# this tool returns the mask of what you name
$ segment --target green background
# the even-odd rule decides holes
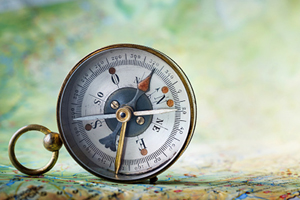
[[[16,10],[5,10],[0,15],[0,135],[9,136],[20,127],[32,123],[43,124],[53,131],[57,131],[56,120],[56,102],[60,87],[69,70],[84,56],[94,50],[111,44],[122,43],[132,43],[150,46],[163,52],[175,60],[186,73],[192,84],[197,98],[198,112],[198,119],[195,137],[197,141],[206,141],[244,139],[248,140],[275,139],[286,140],[297,138],[300,127],[299,119],[300,107],[299,85],[300,81],[300,39],[299,35],[300,25],[299,1],[284,1],[277,0],[251,1],[226,0],[202,1],[191,0],[185,1],[172,0],[158,1],[129,1],[115,0],[113,1],[75,1],[39,6],[29,6]]]
[[[31,186],[40,187],[39,194],[40,199],[63,194],[65,199],[92,198],[94,194],[98,194],[130,199],[143,197],[156,199],[165,197],[172,198],[199,198],[238,199],[260,197],[282,199],[299,195],[299,175],[300,146],[298,142],[300,127],[300,96],[299,92],[300,78],[300,0],[170,0],[135,1],[123,0],[99,1],[46,1],[42,0],[12,1],[0,0],[0,199],[9,195],[26,195]],[[194,137],[186,153],[168,170],[161,175],[157,185],[142,184],[132,185],[125,185],[106,182],[86,172],[71,159],[64,147],[60,152],[60,157],[55,167],[47,174],[41,177],[26,176],[15,170],[8,159],[7,150],[8,143],[13,133],[23,126],[34,123],[43,125],[56,132],[56,102],[61,85],[68,72],[82,57],[99,48],[116,43],[133,43],[148,46],[161,51],[176,61],[186,73],[194,89],[197,100],[198,117]],[[17,144],[16,152],[20,161],[28,167],[41,167],[49,160],[51,153],[46,151],[42,145],[43,134],[32,132],[21,137]],[[19,2],[19,6],[8,6],[12,2]]]

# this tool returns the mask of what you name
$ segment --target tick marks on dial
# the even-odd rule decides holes
[[[161,72],[164,67],[163,65],[162,68],[158,71]]]
[[[179,81],[175,81],[172,85],[173,86]]]
[[[89,69],[92,73],[94,75],[96,74],[89,68]]]
[[[161,152],[165,155],[164,156],[168,157],[163,151]]]
[[[83,142],[85,139],[83,139],[79,141],[79,143]]]

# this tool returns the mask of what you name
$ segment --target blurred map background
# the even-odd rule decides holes
[[[51,182],[49,178],[33,179],[18,172],[11,165],[7,155],[8,142],[14,132],[24,125],[35,123],[44,125],[53,131],[57,131],[56,118],[56,102],[60,87],[69,70],[83,57],[92,51],[111,44],[122,43],[134,43],[152,47],[163,52],[175,60],[186,73],[192,84],[196,95],[198,108],[198,122],[192,143],[181,160],[159,178],[162,181],[171,181],[169,186],[162,189],[144,185],[134,186],[138,192],[132,193],[136,199],[151,191],[151,197],[155,198],[166,193],[173,197],[168,191],[178,195],[182,189],[189,197],[192,193],[196,199],[203,194],[221,198],[249,198],[253,195],[269,198],[297,198],[300,182],[298,178],[300,159],[299,153],[300,109],[300,55],[300,2],[296,0],[160,0],[144,1],[122,0],[102,1],[90,0],[86,1],[36,0],[0,0],[0,148],[1,154],[0,197],[7,198],[12,194],[22,194],[30,188],[25,182],[38,188],[40,181]],[[41,166],[49,159],[51,154],[42,148],[42,134],[31,133],[21,137],[18,143],[17,156],[27,166]],[[73,172],[78,171],[85,175],[86,184],[90,184],[95,177],[81,170],[62,147],[58,166],[53,171],[53,177],[60,177],[64,180],[79,181]],[[121,188],[123,197],[132,197],[127,187],[100,181],[111,194]],[[75,187],[68,193],[67,189],[56,189],[71,198],[84,188]],[[220,180],[224,181],[213,188],[209,183]],[[232,187],[232,180],[238,180],[240,185]],[[88,191],[81,196],[86,198],[93,194]],[[178,184],[183,178],[188,185]],[[24,185],[16,184],[15,178]],[[275,187],[276,179],[281,186]],[[65,169],[69,174],[61,174]],[[55,182],[56,186],[65,184]],[[124,191],[128,192],[129,196],[124,195]],[[27,156],[37,154],[33,158]],[[256,190],[260,186],[265,189]],[[37,193],[42,197],[41,190]],[[84,182],[82,177],[79,182]]]

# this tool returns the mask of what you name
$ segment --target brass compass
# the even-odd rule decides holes
[[[81,166],[91,173],[99,177],[118,182],[134,182],[148,179],[155,180],[156,176],[168,168],[179,158],[190,142],[194,131],[196,119],[196,102],[192,87],[181,68],[170,58],[157,50],[143,46],[131,44],[118,44],[105,47],[92,52],[77,63],[66,77],[59,94],[57,105],[57,121],[59,134],[53,133],[45,127],[38,125],[31,125],[21,128],[11,139],[9,147],[9,154],[11,161],[17,169],[26,174],[39,174],[44,173],[53,167],[58,157],[58,151],[63,143],[70,154]],[[48,150],[53,151],[53,156],[48,165],[40,169],[28,169],[17,161],[14,151],[16,142],[20,135],[31,130],[39,130],[45,134],[44,145]]]

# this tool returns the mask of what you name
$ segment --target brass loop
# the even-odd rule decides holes
[[[51,169],[52,169],[58,159],[59,151],[53,151],[52,156],[50,160],[44,167],[37,169],[31,169],[24,166],[17,160],[15,153],[15,146],[17,141],[21,135],[29,131],[39,131],[45,134],[46,135],[51,133],[51,131],[47,128],[43,126],[35,124],[31,124],[23,127],[16,132],[15,133],[12,137],[9,143],[8,150],[10,160],[13,165],[20,171],[26,174],[31,175],[39,175],[47,172]]]

